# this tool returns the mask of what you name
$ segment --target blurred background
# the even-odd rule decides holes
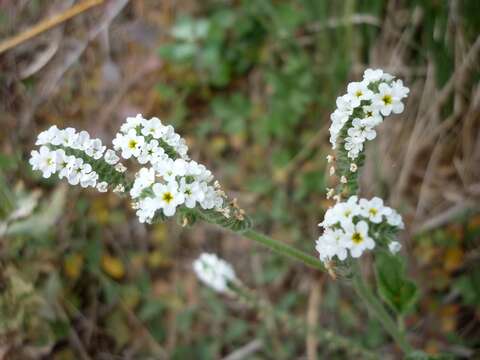
[[[480,358],[480,132],[480,2],[476,0],[364,1],[291,0],[217,1],[96,0],[96,5],[0,55],[0,359],[348,359],[346,351],[333,348],[310,332],[306,334],[243,303],[221,296],[199,284],[190,264],[202,251],[213,251],[233,264],[240,279],[274,307],[315,328],[328,329],[352,339],[385,359],[401,358],[398,350],[375,320],[371,319],[348,285],[271,253],[238,236],[203,223],[186,230],[173,221],[149,226],[139,224],[127,200],[38,177],[26,163],[38,132],[54,124],[85,129],[108,144],[126,116],[142,113],[173,125],[188,141],[193,159],[206,163],[230,194],[254,219],[256,228],[314,255],[314,242],[320,233],[317,224],[330,204],[325,198],[325,187],[332,184],[325,158],[331,151],[328,141],[329,114],[335,109],[335,98],[344,93],[348,82],[360,79],[365,67],[379,67],[403,79],[411,91],[403,114],[390,117],[379,129],[377,139],[367,145],[367,162],[362,175],[361,196],[380,196],[403,214],[407,227],[401,236],[409,274],[420,288],[421,299],[405,320],[413,345],[431,354],[448,352],[458,359]],[[72,0],[0,0],[0,43],[32,26],[83,2]]]

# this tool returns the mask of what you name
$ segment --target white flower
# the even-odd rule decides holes
[[[205,195],[199,183],[195,181],[188,183],[185,178],[181,178],[179,191],[184,195],[185,201],[185,206],[189,208],[194,208],[197,202],[201,202],[205,199]]]
[[[153,138],[157,139],[161,138],[164,134],[166,130],[165,131],[165,127],[158,118],[154,117],[153,119],[147,120],[143,123],[143,127],[141,131],[141,133],[145,136],[153,136]]]
[[[357,171],[358,169],[358,168],[357,164],[353,163],[351,163],[350,166],[350,172],[354,172],[353,173]]]
[[[108,183],[104,181],[103,182],[99,182],[96,187],[99,192],[106,192],[108,189]]]
[[[75,144],[78,137],[78,136],[75,129],[70,127],[67,128],[62,130],[58,130],[56,140],[53,141],[59,143],[54,145],[62,145],[66,147],[71,147]]]
[[[58,149],[56,150],[57,156],[57,167],[56,171],[58,176],[60,179],[65,178],[67,177],[70,170],[70,168],[69,164],[74,161],[75,157],[66,155],[64,150],[62,149]]]
[[[371,83],[376,82],[381,80],[383,75],[384,75],[383,70],[379,69],[366,69],[364,73],[363,78],[367,83]]]
[[[157,140],[152,140],[149,142],[144,144],[141,149],[140,154],[138,157],[138,160],[140,164],[145,164],[148,162],[154,163],[160,161],[160,159],[164,157],[165,152],[164,152],[163,148],[159,147],[159,144]]]
[[[381,83],[378,88],[380,93],[375,94],[373,102],[374,104],[379,110],[382,115],[387,116],[391,114],[392,112],[398,114],[404,111],[404,106],[401,101],[402,95],[401,91],[399,87],[394,88],[385,83]]]
[[[369,237],[368,232],[369,228],[367,222],[363,221],[360,221],[356,224],[350,223],[343,227],[348,238],[348,245],[352,257],[357,258],[361,256],[363,252],[367,249],[371,250],[375,247],[375,243],[373,239]]]
[[[399,98],[402,99],[407,97],[410,91],[409,88],[408,88],[403,85],[403,81],[400,79],[397,80],[392,82],[391,86],[392,88],[393,93]]]
[[[356,107],[360,106],[362,100],[369,100],[373,97],[373,92],[367,87],[368,83],[361,81],[363,82],[353,82],[348,85],[347,89],[348,95],[349,95],[351,100],[350,100],[352,107]]]
[[[361,210],[360,214],[369,220],[374,223],[378,223],[382,222],[384,213],[384,207],[383,200],[377,197],[375,197],[370,200],[362,199],[359,202]]]
[[[394,254],[398,253],[401,249],[401,244],[397,241],[393,241],[388,244],[389,251],[393,254]]]
[[[345,233],[340,229],[327,229],[324,233],[316,242],[316,250],[318,251],[320,260],[324,262],[329,261],[336,256],[342,261],[346,259],[347,255],[348,238],[347,238]]]
[[[98,179],[98,175],[96,172],[92,171],[91,170],[91,166],[88,170],[88,172],[84,172],[80,180],[80,185],[85,188],[86,187],[95,187]],[[89,164],[84,164],[87,165]]]
[[[41,146],[38,152],[35,150],[31,152],[31,157],[29,162],[34,170],[41,170],[43,178],[49,178],[52,174],[56,172],[57,166],[57,159],[59,156],[56,152],[52,151],[51,152],[47,146]]]
[[[362,119],[358,118],[354,118],[352,122],[352,127],[348,129],[347,133],[350,137],[355,138],[361,139],[362,142],[366,140],[371,140],[375,138],[376,136],[376,131],[366,122]]]
[[[67,178],[68,182],[72,185],[78,185],[83,174],[82,172],[83,170],[83,166],[84,164],[82,159],[80,158],[74,158],[68,165],[69,169]]]
[[[99,139],[92,139],[85,145],[84,149],[85,153],[89,156],[92,157],[97,160],[101,158],[107,147],[102,145],[102,141]]]
[[[137,133],[137,130],[141,129],[142,126],[145,121],[145,120],[141,114],[138,114],[134,117],[127,117],[126,122],[121,126],[120,131],[126,134],[133,130]]]
[[[135,129],[130,129],[125,135],[118,133],[116,137],[113,141],[114,147],[117,150],[121,150],[121,154],[122,158],[127,159],[133,156],[138,157],[145,141],[144,136],[138,136]]]
[[[130,191],[131,198],[135,198],[139,197],[144,189],[151,186],[155,181],[155,170],[152,168],[141,168],[137,174],[136,174],[134,183]]]
[[[165,216],[174,216],[176,209],[176,207],[184,202],[184,195],[178,191],[178,184],[176,181],[172,181],[165,184],[155,183],[153,186],[153,191],[156,196],[159,206],[162,209]]]
[[[120,173],[124,173],[127,169],[122,163],[117,163],[114,167],[116,171]]]
[[[113,165],[117,164],[120,158],[116,155],[115,151],[114,151],[110,149],[107,149],[104,155],[105,162],[106,162],[111,165]]]
[[[144,222],[150,223],[154,216],[156,211],[159,209],[159,205],[160,205],[156,198],[147,197],[143,199],[142,199],[136,204],[138,208],[135,214],[139,217],[139,221],[142,223],[146,223]]]
[[[396,211],[392,210],[392,212],[388,215],[387,216],[387,223],[391,225],[400,228],[398,229],[402,229],[404,228],[404,224],[401,215],[399,215]]]
[[[199,258],[194,261],[193,268],[198,278],[204,283],[216,291],[221,293],[228,291],[228,284],[236,281],[235,273],[231,265],[219,258],[214,254],[203,253]]]
[[[72,148],[76,149],[81,150],[83,151],[89,144],[90,140],[90,136],[88,132],[86,131],[80,131],[77,135],[75,139],[74,138],[74,143],[72,144]]]
[[[35,145],[41,145],[52,144],[52,141],[57,137],[59,130],[55,124],[54,126],[49,127],[49,129],[42,132],[38,135]]]

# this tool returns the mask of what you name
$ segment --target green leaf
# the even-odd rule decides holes
[[[405,270],[405,264],[402,258],[398,257],[386,252],[379,252],[376,257],[376,272],[378,291],[383,300],[394,310],[399,314],[405,314],[412,308],[416,301],[418,296],[418,291],[416,285],[406,277]]]

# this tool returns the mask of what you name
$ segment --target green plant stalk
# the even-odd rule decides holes
[[[405,337],[405,333],[398,328],[397,325],[388,312],[372,291],[366,282],[364,277],[360,269],[358,262],[354,262],[354,268],[353,287],[357,294],[363,301],[366,305],[370,313],[379,320],[383,327],[388,332],[405,354],[412,353],[413,349]]]
[[[318,270],[325,271],[325,267],[321,261],[315,257],[308,254],[289,245],[274,239],[257,231],[252,229],[245,230],[247,231],[240,232],[241,235],[255,241],[277,253],[297,260],[302,262],[310,267]]]

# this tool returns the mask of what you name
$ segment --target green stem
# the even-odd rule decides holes
[[[400,331],[397,325],[388,312],[372,291],[366,282],[357,262],[355,262],[354,269],[355,274],[353,278],[353,282],[354,288],[357,294],[364,302],[372,316],[376,317],[380,322],[384,328],[391,336],[402,350],[406,354],[412,353],[413,349],[407,340],[404,332]]]
[[[241,235],[257,242],[267,247],[278,254],[287,256],[294,259],[298,260],[311,267],[325,272],[325,268],[320,260],[315,257],[308,254],[291,246],[273,239],[270,237],[256,231],[252,229],[249,229],[240,233]]]

